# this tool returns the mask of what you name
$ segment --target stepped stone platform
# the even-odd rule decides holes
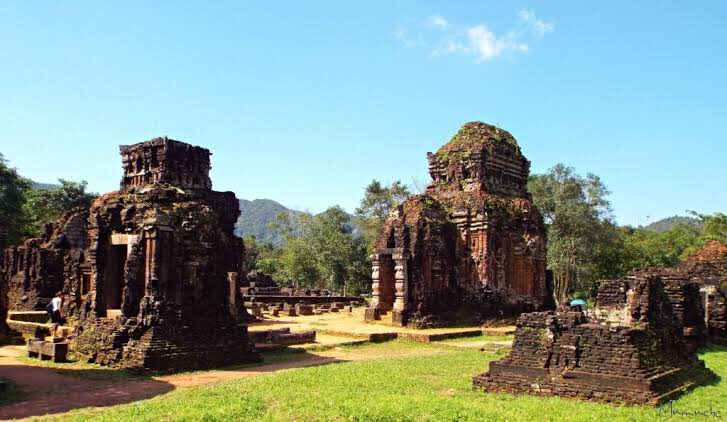
[[[490,364],[489,371],[474,378],[474,386],[486,390],[574,398],[606,402],[623,402],[631,404],[658,404],[674,397],[692,387],[713,379],[714,375],[697,356],[684,337],[682,323],[675,315],[665,283],[657,276],[636,276],[621,280],[615,280],[602,285],[598,294],[599,303],[595,309],[585,312],[579,307],[564,307],[555,311],[524,314],[518,320],[512,352],[506,358]]]
[[[273,329],[289,328],[292,332],[311,331],[316,331],[318,340],[325,336],[334,337],[343,343],[355,342],[379,342],[402,338],[420,342],[431,342],[457,338],[471,337],[483,335],[483,328],[476,326],[419,329],[411,327],[402,327],[393,322],[391,314],[384,315],[381,321],[367,322],[362,318],[366,308],[354,308],[349,312],[327,313],[289,317],[284,315],[275,317],[270,314],[264,314],[264,319],[249,324],[249,332],[252,337],[255,332]]]
[[[319,305],[327,305],[332,306],[338,303],[343,303],[353,306],[361,306],[367,304],[361,296],[346,296],[338,293],[325,290],[288,287],[280,287],[276,281],[270,275],[253,271],[243,276],[239,288],[244,303],[249,307],[257,306],[258,307],[277,306],[281,308],[285,306],[307,305],[312,306]]]

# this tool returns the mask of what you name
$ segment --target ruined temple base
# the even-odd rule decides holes
[[[104,365],[127,368],[136,371],[148,370],[169,371],[209,369],[236,364],[258,362],[262,359],[260,353],[256,351],[247,337],[246,326],[215,327],[215,329],[191,327],[150,327],[140,335],[111,323],[99,321],[88,335],[81,334],[75,341],[76,351],[90,361]]]
[[[714,379],[714,374],[705,367],[704,362],[700,361],[684,367],[662,372],[647,378],[638,379],[627,377],[596,374],[572,370],[560,376],[550,374],[546,368],[525,367],[498,362],[491,362],[489,372],[475,377],[473,381],[474,386],[489,392],[499,392],[546,396],[553,396],[610,403],[622,403],[638,405],[658,405],[668,401],[688,390]]]
[[[364,321],[364,314],[367,308],[353,308],[351,312],[326,312],[319,315],[297,316],[292,317],[282,314],[276,317],[269,312],[263,312],[263,320],[249,324],[249,332],[289,327],[292,332],[312,330],[317,332],[320,338],[324,336],[332,336],[344,339],[353,339],[376,342],[403,338],[421,342],[428,342],[454,338],[458,338],[478,336],[483,334],[482,328],[478,326],[469,326],[442,328],[419,329],[399,326],[392,324],[392,317],[390,312],[380,320],[372,323]]]

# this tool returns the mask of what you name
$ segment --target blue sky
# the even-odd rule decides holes
[[[411,1],[347,2],[77,2],[9,1],[0,4],[0,150],[24,175],[47,183],[59,178],[88,180],[91,190],[103,192],[117,189],[121,173],[117,146],[164,135],[212,149],[213,181],[216,190],[233,190],[241,199],[269,198],[295,208],[319,211],[337,203],[352,212],[370,179],[428,182],[426,154],[442,145],[467,121],[480,120],[504,127],[517,138],[535,173],[544,171],[559,162],[599,175],[610,189],[615,215],[621,224],[640,224],[693,209],[702,212],[727,211],[727,154],[727,2],[641,2],[435,2]]]

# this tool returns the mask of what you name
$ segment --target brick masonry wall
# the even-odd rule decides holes
[[[598,295],[608,306],[587,314],[578,309],[562,308],[555,312],[547,312],[524,314],[518,320],[512,352],[501,360],[490,364],[489,371],[474,378],[472,383],[483,390],[559,396],[592,400],[647,404],[654,404],[667,399],[681,386],[701,383],[713,378],[713,374],[687,345],[664,285],[659,277],[643,277],[631,280],[620,280],[602,285]],[[618,312],[618,319],[607,316],[607,312]],[[628,318],[621,318],[627,312]]]

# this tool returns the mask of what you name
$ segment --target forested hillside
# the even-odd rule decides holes
[[[668,231],[676,226],[683,225],[698,229],[701,229],[702,222],[698,218],[686,216],[671,216],[651,223],[643,227],[646,230],[660,232]]]
[[[259,199],[251,200],[240,199],[240,204],[241,214],[236,225],[235,233],[241,237],[246,237],[255,236],[258,242],[262,244],[270,243],[277,246],[281,245],[283,240],[276,231],[270,229],[270,224],[275,220],[277,215],[282,212],[286,212],[295,215],[301,212],[292,210],[275,201],[268,199]]]

